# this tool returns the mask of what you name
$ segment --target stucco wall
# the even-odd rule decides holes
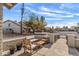
[[[52,33],[48,33],[48,36],[50,40],[50,43],[54,43],[54,35]]]
[[[76,42],[75,45],[76,48],[79,48],[79,39],[76,39],[75,42]]]
[[[68,36],[68,40],[67,38],[68,42],[68,46],[73,47],[75,47],[75,40],[77,39],[75,35],[71,34],[66,35]]]
[[[9,52],[10,46],[15,46],[16,48],[16,44],[19,42],[23,42],[22,41],[24,38],[20,39],[16,39],[8,41],[3,41],[3,48],[2,55],[6,55],[9,54],[10,50]]]
[[[15,45],[15,47],[17,43],[22,41],[24,39],[15,39],[17,40],[8,41],[4,41],[3,44],[3,51],[5,51],[9,50],[9,49],[11,45]]]

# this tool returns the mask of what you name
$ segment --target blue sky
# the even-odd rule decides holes
[[[79,4],[77,3],[25,3],[25,6],[24,7],[26,11],[24,12],[28,14],[30,12],[32,12],[39,16],[44,16],[47,23],[47,27],[49,27],[54,26],[54,27],[58,26],[62,27],[63,26],[70,26],[77,25],[75,24],[79,22]],[[21,7],[21,4],[20,3],[15,6],[10,10],[5,7],[4,6],[3,11],[4,17],[3,15],[4,20],[9,20],[7,19],[11,20],[16,21],[14,20],[20,21],[20,19],[21,13],[20,15],[21,9],[20,11]]]

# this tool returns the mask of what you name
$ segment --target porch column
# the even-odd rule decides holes
[[[2,42],[3,38],[3,34],[2,31],[3,33],[2,28],[3,21],[2,23],[3,19],[2,21],[3,17],[3,10],[1,2],[0,5],[0,57],[2,55],[3,47],[3,40]]]

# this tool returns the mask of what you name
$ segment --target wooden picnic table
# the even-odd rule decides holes
[[[45,44],[45,41],[39,40],[41,41],[36,42],[37,45],[41,45]]]
[[[34,42],[40,40],[38,39],[32,39],[29,41]]]

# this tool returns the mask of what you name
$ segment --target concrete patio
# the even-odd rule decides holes
[[[36,52],[35,54],[33,54],[33,56],[68,56],[69,55],[69,52],[68,52],[68,46],[66,45],[66,40],[65,39],[59,39],[59,40],[57,40],[57,42],[52,45],[51,46],[50,45],[48,45],[39,50],[38,52]],[[49,47],[50,46],[50,47]]]

